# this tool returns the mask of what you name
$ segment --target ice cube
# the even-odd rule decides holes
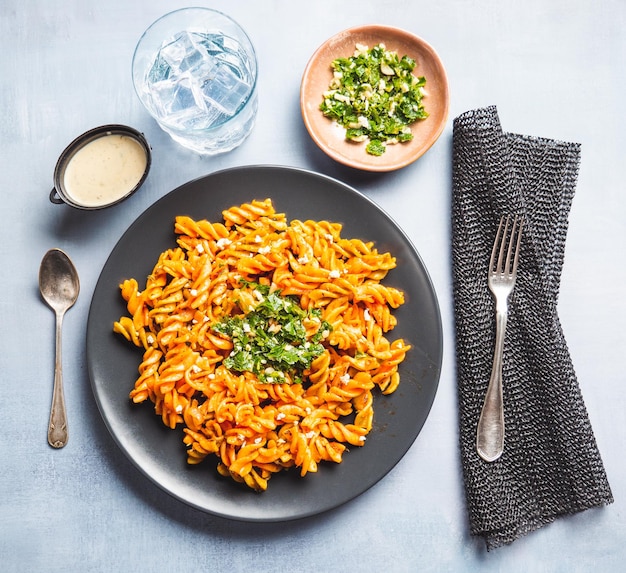
[[[178,74],[186,72],[193,69],[202,64],[206,56],[205,50],[201,48],[194,42],[193,38],[189,32],[184,31],[175,35],[172,41],[162,46],[159,52],[159,57],[171,67],[174,74]]]
[[[155,110],[160,118],[164,118],[172,114],[178,113],[182,110],[188,110],[192,108],[200,108],[200,112],[204,106],[203,100],[198,101],[195,95],[189,78],[169,79],[153,83],[151,88],[152,98],[154,104]]]
[[[224,51],[224,40],[225,36],[221,34],[197,34],[196,39],[197,43],[205,49],[209,55],[216,56],[220,56]]]
[[[201,90],[207,107],[216,106],[221,109],[223,113],[229,116],[234,115],[250,92],[250,85],[237,76],[227,65],[217,64],[213,69],[209,75],[202,83]]]
[[[153,63],[146,76],[146,83],[148,88],[154,83],[159,81],[168,79],[171,72],[171,67],[168,62],[163,59],[159,53],[157,53]]]

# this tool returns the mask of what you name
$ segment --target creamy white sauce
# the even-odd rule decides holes
[[[65,170],[63,183],[66,192],[73,201],[85,207],[96,207],[114,202],[128,194],[141,180],[147,165],[147,155],[140,143],[132,137],[118,134],[106,134],[81,147],[70,160]]]

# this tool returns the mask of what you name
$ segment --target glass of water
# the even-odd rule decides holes
[[[198,153],[211,155],[231,150],[241,144],[253,128],[258,107],[257,88],[257,62],[254,48],[248,36],[236,22],[223,13],[207,8],[184,8],[162,16],[147,29],[139,41],[133,57],[132,73],[135,90],[143,105],[163,130],[181,145]]]

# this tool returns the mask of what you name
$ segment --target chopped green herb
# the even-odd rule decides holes
[[[359,44],[353,56],[334,60],[331,65],[334,76],[328,90],[324,94],[320,109],[325,116],[335,120],[346,129],[346,139],[357,142],[370,140],[365,150],[372,155],[383,155],[387,144],[409,141],[413,138],[410,125],[420,119],[429,117],[422,103],[426,78],[413,76],[415,61],[406,55],[400,58],[396,52],[388,51],[382,43],[370,49]]]
[[[303,371],[310,367],[311,362],[323,353],[324,347],[320,342],[332,327],[325,321],[320,320],[320,311],[316,309],[308,311],[301,308],[296,298],[287,296],[281,296],[279,292],[270,292],[269,287],[255,283],[244,283],[244,285],[255,290],[260,301],[253,310],[245,314],[228,317],[213,326],[214,330],[231,338],[233,345],[233,349],[224,361],[225,366],[233,371],[242,372],[248,371],[254,373],[261,383],[281,383],[290,382],[301,383]],[[307,338],[304,322],[308,318],[318,318],[320,327],[312,337]]]
[[[377,139],[370,141],[366,147],[366,150],[369,154],[379,156],[384,153],[386,149],[384,143]]]

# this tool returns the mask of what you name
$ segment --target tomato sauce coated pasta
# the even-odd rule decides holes
[[[381,282],[397,262],[390,253],[379,253],[373,243],[341,237],[342,225],[327,221],[287,221],[285,214],[276,212],[270,198],[225,209],[222,223],[179,216],[175,220],[176,246],[161,253],[142,289],[135,278],[126,279],[119,287],[129,313],[114,323],[113,330],[144,351],[130,398],[136,403],[151,402],[165,425],[173,429],[182,425],[188,464],[198,464],[211,454],[218,457],[218,472],[258,491],[266,491],[271,475],[295,467],[301,476],[317,471],[321,461],[340,463],[346,448],[363,446],[374,422],[374,393],[392,394],[400,382],[398,367],[411,347],[404,340],[387,338],[397,323],[392,311],[404,303],[404,293]],[[320,346],[297,380],[290,374],[272,383],[251,371],[226,367],[236,342],[217,326],[234,317],[245,317],[259,308],[260,290],[295,300],[303,311],[302,325],[307,336],[316,336]]]

